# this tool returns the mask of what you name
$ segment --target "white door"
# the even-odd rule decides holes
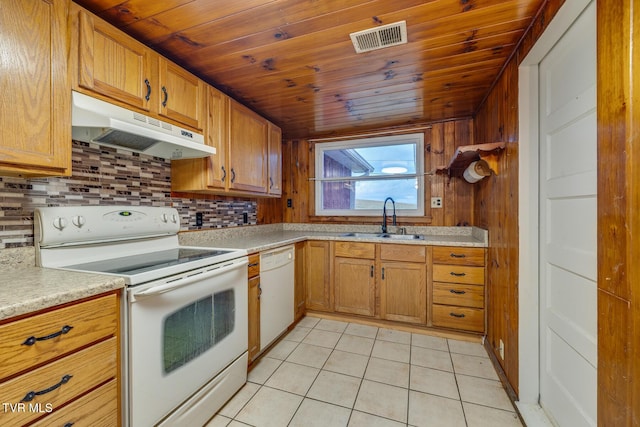
[[[539,68],[540,124],[540,201],[540,259],[540,404],[555,423],[567,427],[596,425],[597,393],[597,193],[596,168],[597,164],[596,105],[596,25],[595,2],[592,2],[542,61]]]

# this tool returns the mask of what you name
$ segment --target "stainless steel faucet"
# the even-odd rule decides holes
[[[382,228],[382,233],[387,233],[387,220],[386,207],[387,201],[391,201],[392,203],[393,208],[392,225],[396,227],[396,213],[395,202],[392,197],[387,197],[384,202],[383,207],[383,212],[382,223],[381,230]]]

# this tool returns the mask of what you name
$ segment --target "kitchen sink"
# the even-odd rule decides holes
[[[379,234],[378,237],[387,238],[395,240],[424,240],[424,236],[423,235],[413,234],[393,234],[386,233],[382,234]]]
[[[416,234],[401,234],[379,233],[366,233],[353,232],[349,233],[344,233],[339,236],[343,237],[347,237],[370,238],[385,238],[395,240],[424,240],[424,236]]]

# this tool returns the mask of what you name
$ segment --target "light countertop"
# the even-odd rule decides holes
[[[0,320],[1,320],[55,306],[124,287],[125,283],[122,278],[86,273],[79,273],[53,269],[34,267],[21,267],[13,269],[0,271]]]
[[[341,235],[348,232],[375,233],[380,231],[380,226],[301,224],[274,224],[267,225],[184,232],[180,233],[179,237],[181,245],[244,249],[251,253],[263,251],[307,240],[345,240],[418,245],[481,247],[487,247],[488,235],[485,230],[475,227],[406,227],[407,234],[424,234],[424,240],[391,240],[387,238],[371,237],[348,237]],[[124,279],[111,276],[35,267],[34,247],[7,249],[0,251],[0,320],[6,319],[125,287]],[[389,232],[400,231],[390,226]]]
[[[380,231],[378,226],[339,225],[297,224],[277,224],[261,226],[237,227],[222,229],[184,232],[180,234],[180,244],[190,246],[202,246],[224,248],[245,249],[250,253],[263,251],[287,245],[306,240],[341,240],[418,245],[481,247],[487,247],[488,238],[486,230],[475,227],[406,227],[407,234],[419,234],[424,236],[424,240],[395,240],[379,237],[356,237],[344,236],[345,233],[353,232],[364,233],[376,233]],[[391,225],[389,231],[397,231]]]

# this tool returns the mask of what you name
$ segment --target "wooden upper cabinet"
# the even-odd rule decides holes
[[[208,186],[214,188],[225,189],[229,181],[228,151],[227,147],[228,143],[227,134],[227,118],[229,98],[225,95],[211,86],[207,86],[207,116],[205,130],[205,140],[206,144],[216,149],[216,154],[207,158]]]
[[[229,189],[257,193],[267,193],[267,174],[268,124],[267,120],[235,101],[230,100],[229,115],[229,170],[230,176]]]
[[[268,184],[268,191],[270,195],[278,196],[282,194],[282,133],[280,128],[269,122],[268,157],[268,177],[269,175]]]
[[[117,104],[146,111],[162,120],[166,119],[197,130],[202,130],[204,125],[206,104],[206,92],[204,82],[198,78],[110,24],[78,6],[74,6],[74,21],[77,21],[77,72],[76,89],[100,95]]]
[[[172,119],[189,126],[198,129],[202,129],[205,105],[205,98],[206,94],[204,82],[180,67],[164,58],[160,57],[158,62],[159,64],[159,76],[158,85],[159,89],[158,104],[158,111],[160,115]]]
[[[78,81],[79,86],[125,104],[145,110],[150,110],[150,99],[160,99],[152,72],[152,61],[153,51],[144,45],[102,20],[81,9],[78,20],[79,24]]]
[[[71,168],[70,81],[68,77],[67,60],[69,53],[69,41],[67,27],[69,1],[32,0],[16,2],[3,2],[0,17],[0,40],[3,59],[0,63],[1,110],[0,117],[0,175],[44,176],[51,175],[70,175]]]

